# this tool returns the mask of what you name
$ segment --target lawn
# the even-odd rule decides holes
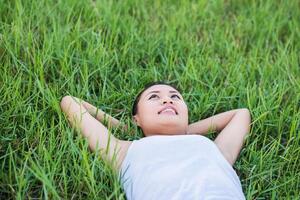
[[[300,57],[300,5],[298,0],[280,1],[266,0],[252,1],[224,0],[178,1],[172,0],[140,1],[136,0],[118,1],[86,0],[88,1],[64,0],[0,0],[0,199],[125,199],[125,194],[110,167],[102,160],[100,154],[89,151],[87,141],[70,126],[60,108],[59,103],[63,96],[70,95],[86,100],[106,112],[128,124],[133,134],[126,133],[119,130],[111,130],[118,139],[129,140],[140,138],[141,134],[132,123],[130,114],[134,98],[146,83],[153,81],[164,80],[178,85],[189,108],[189,122],[194,122],[218,113],[238,108],[249,108],[252,117],[251,129],[239,157],[234,166],[240,178],[246,199],[297,199],[300,195]],[[207,136],[212,139],[218,134],[213,132]]]

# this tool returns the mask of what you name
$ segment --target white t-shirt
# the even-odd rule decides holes
[[[119,178],[128,200],[206,200],[219,199],[226,200],[245,199],[239,178],[235,171],[219,150],[215,143],[205,136],[199,135],[156,135],[142,138],[138,140],[134,140],[130,146],[122,164],[119,174]]]

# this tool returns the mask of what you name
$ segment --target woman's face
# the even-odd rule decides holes
[[[145,136],[158,135],[179,135],[186,134],[187,129],[188,125],[188,108],[181,95],[177,90],[170,86],[166,85],[153,85],[145,90],[142,94],[139,101],[137,106],[138,110],[137,114],[133,117],[136,124],[142,129]],[[169,107],[169,109],[166,108]]]

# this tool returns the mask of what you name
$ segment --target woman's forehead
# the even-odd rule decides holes
[[[180,94],[180,92],[179,92],[174,88],[170,86],[166,85],[155,85],[153,86],[152,86],[146,89],[143,93],[143,97],[146,96],[151,93],[158,93],[163,92],[172,93],[176,93]]]

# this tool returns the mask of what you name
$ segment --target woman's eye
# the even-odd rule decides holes
[[[158,96],[154,94],[152,95],[151,95],[149,99],[151,99],[153,97]]]
[[[181,98],[177,95],[172,95],[171,97],[175,96],[180,99]]]
[[[150,96],[149,99],[153,98],[154,97],[158,97],[158,95],[154,94]],[[176,97],[179,99],[181,98],[177,95],[172,95],[171,98]]]

